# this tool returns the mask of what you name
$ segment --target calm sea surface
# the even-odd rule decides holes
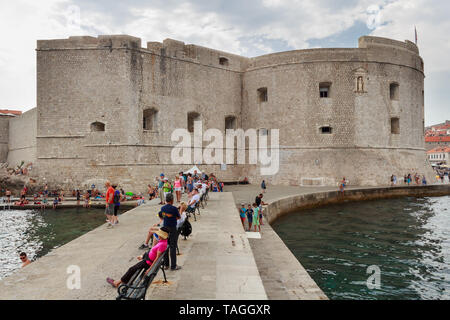
[[[43,256],[53,249],[63,245],[71,241],[105,223],[104,209],[95,209],[75,208],[71,209],[47,210],[43,212],[31,210],[0,210],[0,279],[11,274],[16,270],[20,268],[21,264],[19,257],[20,252],[24,251],[32,259]]]
[[[351,203],[328,206],[311,210],[306,210],[283,217],[274,223],[273,227],[279,235],[316,282],[330,299],[450,299],[450,196],[433,198],[404,198]],[[379,288],[367,287],[368,279],[370,285],[380,284]],[[380,272],[379,277],[374,272],[377,268]]]

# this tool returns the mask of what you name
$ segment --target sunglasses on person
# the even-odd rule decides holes
[[[24,256],[21,256],[20,259],[22,260],[24,260],[28,257]]]

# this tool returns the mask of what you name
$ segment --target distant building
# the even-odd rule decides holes
[[[431,126],[426,128],[425,138],[425,142],[426,150],[428,151],[438,147],[450,147],[450,120],[445,121],[447,122]]]
[[[450,147],[437,147],[427,152],[427,154],[429,161],[433,164],[443,165],[444,163],[445,165],[449,164],[450,151]]]
[[[9,120],[12,118],[22,115],[22,111],[4,109],[0,109],[0,163],[5,162],[7,158],[9,150],[8,144],[9,142]]]

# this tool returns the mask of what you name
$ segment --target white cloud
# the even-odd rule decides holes
[[[325,39],[343,33],[359,21],[373,28],[372,35],[382,36],[400,40],[414,40],[414,24],[418,28],[420,53],[424,59],[428,80],[432,80],[436,72],[450,72],[450,61],[447,57],[450,47],[448,36],[450,32],[450,1],[440,0],[351,0],[344,1],[322,0],[251,0],[241,1],[229,0],[222,3],[197,0],[179,2],[134,0],[127,4],[125,0],[120,2],[75,0],[20,0],[0,3],[0,28],[11,31],[2,34],[0,46],[0,107],[14,107],[25,110],[35,106],[36,97],[35,78],[35,55],[36,39],[66,38],[72,35],[127,34],[142,38],[144,47],[146,41],[159,41],[170,38],[242,55],[268,53],[280,50],[308,48],[310,40]],[[368,10],[379,8],[379,16],[376,10]]]

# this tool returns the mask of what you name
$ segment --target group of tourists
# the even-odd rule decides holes
[[[176,200],[177,204],[181,202],[182,193],[186,193],[190,197],[198,185],[202,185],[202,193],[206,193],[206,188],[212,192],[223,192],[224,183],[218,181],[214,174],[208,175],[204,173],[199,174],[195,169],[193,174],[180,172],[171,180],[162,173],[160,176],[155,179],[157,183],[157,187],[154,188],[150,185],[148,185],[148,194],[150,200],[156,198],[159,194],[160,204],[164,204],[166,195],[175,193]]]
[[[240,217],[243,228],[247,231],[251,232],[253,227],[255,233],[257,230],[261,233],[261,225],[263,225],[263,220],[262,209],[263,211],[262,205],[269,205],[263,201],[263,195],[262,193],[255,197],[255,202],[252,204],[241,203],[241,207],[239,210]],[[245,227],[247,223],[247,228]]]
[[[139,270],[144,269],[146,275],[150,270],[154,262],[158,260],[165,251],[169,250],[167,257],[163,263],[165,270],[169,269],[174,271],[182,268],[177,263],[177,245],[179,234],[187,234],[182,229],[190,228],[190,224],[188,220],[190,213],[195,211],[196,207],[209,190],[214,191],[223,191],[223,184],[218,183],[214,175],[198,174],[196,171],[192,174],[184,174],[181,172],[175,176],[174,182],[170,182],[163,173],[157,178],[158,189],[148,186],[149,199],[154,199],[159,191],[161,209],[158,213],[158,217],[159,221],[151,226],[146,235],[144,243],[138,248],[142,250],[149,250],[145,253],[137,257],[138,262],[129,268],[125,274],[119,279],[108,278],[105,280],[115,288],[119,287],[123,283],[128,284],[134,274]],[[112,190],[108,189],[107,194],[107,202],[105,212],[108,216],[111,212],[111,205],[108,200]],[[187,194],[187,202],[181,201],[182,193]],[[177,200],[178,208],[173,204]],[[152,244],[150,242],[153,237]]]
[[[404,175],[402,180],[399,183],[397,176],[393,174],[390,179],[390,184],[391,186],[395,186],[403,181],[403,184],[408,186],[414,183],[417,185],[427,185],[427,181],[425,175],[420,176],[417,172],[413,175],[409,173]]]

